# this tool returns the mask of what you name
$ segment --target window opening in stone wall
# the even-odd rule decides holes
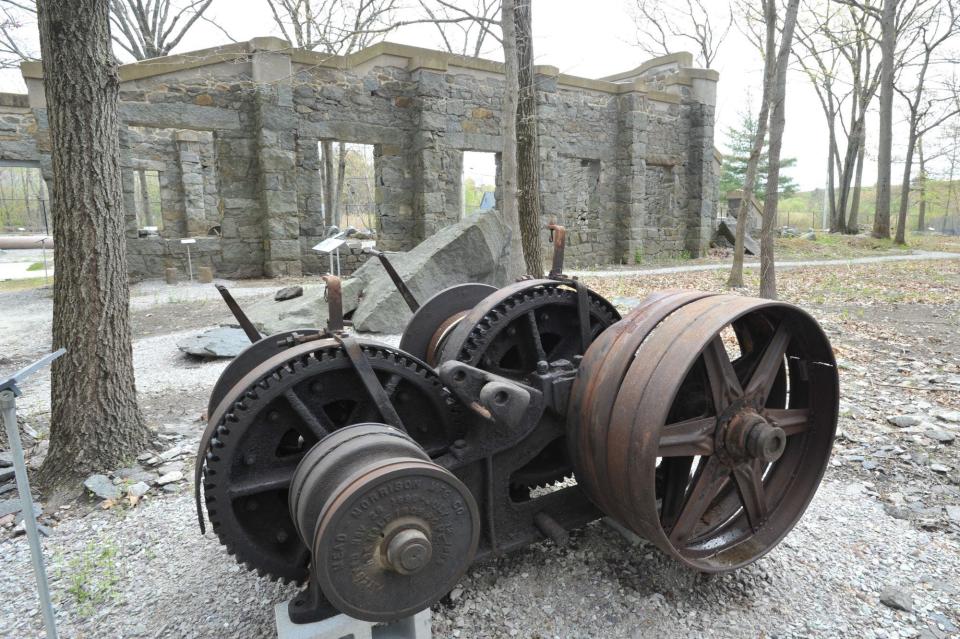
[[[160,181],[159,170],[141,170],[134,171],[134,197],[138,228],[148,231],[159,232],[163,227],[163,218],[161,210]]]
[[[463,155],[461,183],[463,192],[461,200],[463,208],[462,215],[469,215],[483,211],[489,211],[495,209],[497,205],[495,197],[497,164],[496,154],[488,152],[465,151]]]
[[[51,221],[46,186],[39,168],[34,166],[0,166],[0,233],[42,233],[49,234]]]
[[[324,205],[328,202],[325,190],[332,184],[333,208],[330,216],[325,213],[325,219],[342,229],[352,226],[361,231],[376,230],[378,226],[377,219],[375,177],[375,146],[370,144],[335,142],[327,146],[332,150],[330,163],[323,160],[324,144],[320,142],[321,162],[321,181]],[[332,166],[332,180],[326,178],[325,173]]]

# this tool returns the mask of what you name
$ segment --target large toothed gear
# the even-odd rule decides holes
[[[302,582],[307,578],[310,551],[297,534],[289,513],[287,494],[292,475],[306,452],[327,434],[348,425],[382,419],[341,345],[331,338],[297,345],[262,363],[239,381],[211,417],[210,430],[200,469],[207,515],[217,536],[238,562],[257,572],[280,580]],[[373,342],[361,342],[361,348],[412,438],[431,455],[441,455],[462,433],[462,408],[453,401],[433,371],[422,362],[391,347]]]

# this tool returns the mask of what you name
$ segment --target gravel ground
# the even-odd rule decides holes
[[[449,597],[434,608],[433,629],[436,637],[848,637],[960,637],[960,521],[943,521],[960,500],[947,475],[932,473],[922,454],[953,463],[958,443],[939,446],[917,432],[881,425],[884,416],[956,410],[955,401],[919,403],[896,388],[881,396],[866,382],[902,374],[904,349],[880,333],[896,353],[876,358],[875,368],[860,371],[854,360],[844,366],[845,390],[837,452],[810,510],[783,543],[754,565],[731,574],[709,577],[687,571],[644,542],[631,542],[600,521],[573,533],[570,545],[561,549],[547,542],[472,568]],[[135,289],[135,363],[142,408],[159,437],[153,456],[170,446],[181,450],[164,462],[181,467],[187,478],[150,491],[138,505],[104,509],[88,499],[43,517],[53,532],[43,543],[62,637],[274,637],[273,605],[290,598],[296,589],[259,578],[236,565],[211,532],[202,537],[197,528],[189,474],[209,390],[225,364],[190,361],[175,351],[176,341],[207,324],[151,335],[169,324],[150,324],[158,317],[178,317],[213,299],[211,287],[178,287],[176,297],[164,286],[152,282]],[[0,530],[0,637],[43,637],[25,537],[10,535],[10,526]],[[20,332],[0,331],[0,352],[7,358],[27,326],[37,336],[49,330],[49,300],[40,293],[6,295],[1,325]],[[40,416],[48,410],[49,376],[34,378],[21,405],[25,415]],[[851,336],[830,320],[831,339],[842,349],[868,348],[861,340],[877,328],[869,315]],[[955,352],[934,369],[913,371],[921,378],[937,374],[940,385],[957,365]],[[276,282],[235,288],[239,296],[275,289]],[[881,457],[881,452],[901,446],[903,459]],[[930,361],[931,353],[914,350],[911,363]],[[155,478],[165,466],[144,460]],[[915,518],[899,511],[919,504]],[[942,358],[952,347],[949,341],[938,346]],[[960,427],[944,421],[938,427],[956,432]],[[892,608],[891,601],[900,600],[909,611]],[[213,316],[200,313],[197,323]],[[396,344],[396,335],[382,340]]]
[[[957,636],[956,603],[960,594],[960,544],[945,535],[925,532],[886,515],[868,485],[827,480],[798,527],[771,554],[750,567],[731,574],[709,577],[686,571],[647,544],[633,544],[599,521],[574,534],[571,545],[562,549],[545,542],[508,557],[473,568],[451,595],[454,601],[443,602],[434,609],[434,634],[438,637],[677,637],[700,636],[739,637],[936,637]],[[132,510],[93,511],[84,517],[64,520],[45,544],[60,629],[64,637],[273,637],[273,605],[290,598],[295,591],[241,570],[211,534],[199,535],[189,490],[178,495],[157,497]],[[42,636],[41,618],[32,592],[28,545],[22,537],[0,543],[4,578],[0,585],[0,637]],[[102,600],[90,605],[80,604],[70,591],[84,571],[89,582],[106,584]],[[914,612],[897,611],[879,603],[882,590],[895,585],[911,595]]]

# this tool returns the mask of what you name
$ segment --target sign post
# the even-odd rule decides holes
[[[47,366],[66,352],[63,348],[49,354],[6,379],[0,379],[0,407],[12,455],[18,495],[32,559],[44,622],[48,639],[58,639],[39,537],[33,507],[33,503],[16,416],[16,398],[22,394],[17,385],[38,370]]]
[[[192,262],[191,260],[190,245],[195,244],[197,239],[191,238],[186,239],[181,239],[180,243],[187,246],[188,268],[190,281],[193,282]]]

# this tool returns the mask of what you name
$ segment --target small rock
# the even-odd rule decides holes
[[[179,493],[181,490],[181,485],[176,483],[172,483],[163,486],[162,488],[164,492],[170,494]]]
[[[14,514],[11,513],[0,517],[0,527],[6,527],[14,523]]]
[[[184,477],[184,474],[180,471],[174,471],[163,475],[158,479],[157,484],[161,486],[181,481]]]
[[[916,415],[897,415],[893,416],[887,417],[887,421],[893,425],[901,428],[905,428],[918,425],[924,421],[922,416]]]
[[[156,470],[161,476],[177,471],[182,471],[184,467],[184,462],[180,461],[174,461],[162,465]]]
[[[183,453],[179,446],[175,446],[161,453],[159,457],[162,461],[167,462],[172,460]]]
[[[4,468],[12,466],[13,463],[12,458],[12,453],[9,451],[0,451],[0,468]]]
[[[0,468],[0,484],[14,478],[14,468]]]
[[[140,481],[128,487],[126,491],[128,496],[141,497],[147,493],[150,489],[150,485],[144,482]]]
[[[926,436],[942,444],[948,444],[953,442],[956,437],[953,433],[938,429],[934,429],[926,432]]]
[[[463,589],[459,587],[453,589],[450,593],[449,597],[451,602],[455,602],[460,599],[463,593]]]
[[[890,516],[896,519],[907,520],[911,520],[911,512],[908,508],[891,504],[884,504],[884,511]]]
[[[948,505],[946,508],[946,512],[949,519],[954,523],[960,525],[960,506]]]
[[[290,286],[282,288],[275,293],[274,300],[277,301],[283,301],[293,299],[303,295],[303,290],[302,286]]]
[[[98,474],[94,474],[87,478],[83,483],[86,488],[100,499],[109,500],[113,500],[118,499],[121,495],[121,491],[106,475]]]
[[[880,595],[880,602],[891,608],[907,612],[911,612],[913,608],[912,594],[907,589],[897,586],[887,586]]]
[[[812,241],[816,241],[816,236],[815,232],[812,231],[808,231],[800,236],[800,238],[805,240]]]
[[[934,416],[942,421],[953,423],[960,423],[960,411],[953,411],[941,410],[935,412]]]
[[[149,452],[144,452],[139,455],[136,458],[138,462],[145,462],[151,459],[154,455],[153,453]]]
[[[951,467],[944,464],[938,463],[934,463],[929,466],[931,470],[937,473],[944,474],[948,473],[951,469]]]
[[[178,349],[191,356],[209,359],[214,358],[234,358],[243,350],[251,344],[243,330],[235,327],[221,326],[204,332],[204,333],[183,339],[177,345]]]

